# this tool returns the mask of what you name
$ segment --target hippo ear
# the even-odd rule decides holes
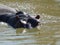
[[[16,15],[23,14],[25,14],[21,11],[17,11]]]
[[[40,15],[38,15],[34,18],[39,19],[40,19]]]
[[[20,16],[16,15],[16,19],[19,19],[19,17]]]

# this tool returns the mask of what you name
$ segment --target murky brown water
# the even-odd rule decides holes
[[[0,24],[0,45],[60,45],[60,0],[0,0],[0,4],[2,4],[15,8],[19,10],[21,10],[33,15],[34,14],[40,14],[41,18],[41,23],[40,30],[36,29],[37,28],[29,30],[27,28],[26,33],[22,33],[23,29],[13,29],[12,27],[8,26],[5,24]]]

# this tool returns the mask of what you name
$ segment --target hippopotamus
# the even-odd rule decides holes
[[[31,15],[27,14],[23,13],[25,12],[20,11],[16,12],[15,10],[15,12],[13,11],[15,13],[11,13],[12,11],[10,13],[8,13],[0,14],[0,22],[4,22],[13,27],[14,28],[25,28],[29,29],[37,27],[39,25],[39,21],[38,20],[40,17],[40,15],[38,15],[35,17],[31,17]]]

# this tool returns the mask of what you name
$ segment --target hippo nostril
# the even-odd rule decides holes
[[[39,19],[40,19],[40,15],[38,15],[34,18]]]

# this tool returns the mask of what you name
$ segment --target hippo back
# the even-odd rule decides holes
[[[5,5],[0,4],[0,14],[12,13],[16,13],[16,10],[13,8],[9,7]]]

